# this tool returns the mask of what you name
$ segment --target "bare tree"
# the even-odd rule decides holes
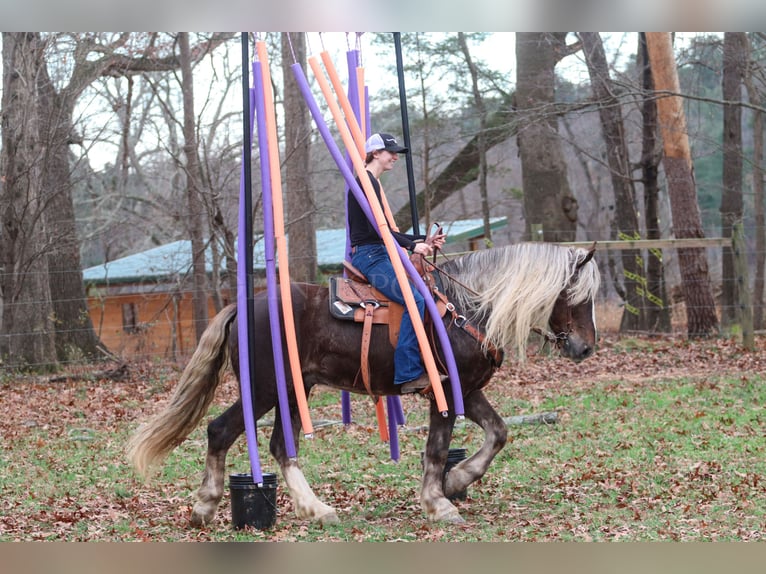
[[[652,93],[654,87],[648,57],[644,33],[639,33],[639,70],[643,90],[642,99],[642,143],[641,166],[644,200],[645,222],[647,239],[661,239],[659,208],[659,188],[658,177],[661,154],[657,141],[657,105]],[[667,295],[662,250],[649,249],[646,265],[646,296],[648,303],[646,314],[647,328],[651,331],[671,332],[670,306]]]
[[[742,122],[741,93],[747,57],[746,53],[747,39],[745,33],[725,32],[724,37],[723,54],[722,94],[723,100],[723,189],[720,208],[722,237],[732,238],[733,225],[742,220],[743,212],[742,179],[743,169],[742,146]],[[736,322],[737,296],[737,288],[732,247],[724,247],[722,261],[722,300],[721,319],[722,327],[726,329]]]
[[[283,31],[281,38],[282,63],[284,94],[285,138],[285,157],[284,161],[288,224],[288,232],[290,240],[290,261],[291,277],[296,281],[315,282],[317,274],[317,256],[315,222],[316,206],[313,192],[310,185],[309,154],[311,135],[311,126],[309,112],[303,100],[291,69],[292,64],[299,64],[302,68],[306,68],[307,54],[304,34],[290,34]]]
[[[675,235],[679,238],[700,238],[704,236],[696,193],[691,156],[682,99],[677,95],[666,95],[658,100],[658,117],[663,140],[664,157],[663,163],[668,185]],[[687,331],[690,338],[708,336],[718,331],[718,321],[709,277],[708,264],[704,248],[682,248],[678,250],[687,319]],[[670,34],[646,32],[646,38],[650,64],[656,91],[680,94],[680,89]]]
[[[764,212],[766,208],[764,196],[764,172],[763,168],[764,154],[764,113],[759,110],[754,110],[753,123],[753,149],[752,160],[755,222],[755,272],[754,291],[752,300],[754,315],[754,330],[764,329],[764,277],[766,262],[766,218]],[[756,82],[760,78],[761,87],[764,79],[764,69],[748,58],[749,60],[744,79],[750,102],[759,107],[763,107],[763,93]],[[751,52],[750,42],[748,40],[747,51]]]
[[[3,301],[1,351],[6,365],[43,371],[56,369],[57,365],[54,341],[53,310],[48,279],[48,246],[46,233],[44,161],[47,143],[42,137],[39,101],[39,80],[45,66],[44,55],[45,44],[39,33],[3,33],[2,155],[0,159],[0,173],[4,174],[0,186],[0,215],[2,222],[0,237],[0,261],[2,268],[0,279]]]
[[[208,322],[208,294],[205,264],[205,253],[206,243],[204,238],[206,219],[201,199],[200,183],[202,179],[199,160],[195,118],[192,61],[188,32],[181,32],[178,36],[182,82],[184,151],[186,159],[186,185],[188,208],[187,224],[192,248],[192,269],[193,285],[192,300],[194,325],[197,341],[200,341]]]
[[[487,109],[482,129],[474,128],[461,149],[449,148],[449,160],[440,168],[440,150],[445,140],[452,145],[456,138],[456,121],[443,113],[458,93],[464,92],[466,57],[455,58],[455,54],[461,51],[456,35],[448,36],[444,41],[434,44],[428,43],[428,34],[416,33],[402,37],[411,42],[410,52],[414,63],[409,67],[405,66],[418,80],[419,103],[417,129],[423,142],[422,151],[418,153],[421,164],[421,184],[415,200],[418,213],[425,217],[427,225],[431,222],[431,211],[480,177],[481,148],[485,157],[492,148],[506,141],[516,133],[516,120],[512,107],[512,95],[507,93],[497,80],[497,73],[488,78],[487,71],[477,62],[473,62],[478,78],[493,84],[494,108],[492,112],[485,96],[481,98]],[[411,224],[410,204],[405,204],[395,212],[395,219],[399,227],[405,228]],[[444,66],[448,66],[455,78],[449,91],[433,89],[445,80]],[[473,100],[473,88],[468,96]],[[489,173],[491,167],[487,165],[485,173]],[[466,42],[473,36],[467,35]]]
[[[94,353],[97,340],[89,319],[82,279],[78,239],[76,233],[72,195],[71,167],[69,163],[69,146],[78,141],[73,126],[73,115],[76,102],[86,88],[100,76],[127,76],[151,71],[179,69],[180,64],[170,42],[164,42],[161,34],[52,34],[48,43],[54,50],[67,51],[67,58],[50,59],[57,64],[66,63],[68,72],[52,79],[44,70],[35,79],[40,83],[39,90],[45,97],[39,101],[46,109],[45,136],[47,149],[43,176],[46,182],[46,211],[49,215],[47,232],[57,248],[49,254],[50,276],[50,290],[55,309],[56,345],[60,358],[65,359],[72,353],[89,356]],[[197,61],[209,51],[224,42],[232,34],[216,34],[202,40],[190,49],[192,61]]]
[[[517,78],[516,104],[521,126],[518,132],[518,143],[521,157],[524,205],[526,215],[527,235],[531,235],[531,225],[542,224],[544,241],[575,241],[578,212],[578,203],[570,188],[558,130],[558,115],[555,111],[555,66],[564,51],[566,33],[516,33]]]
[[[484,236],[487,241],[491,241],[490,212],[487,184],[487,153],[486,138],[487,116],[486,106],[479,87],[479,76],[477,67],[474,63],[467,43],[465,33],[458,31],[458,42],[471,76],[471,83],[473,99],[479,118],[479,131],[477,135],[477,148],[479,159],[478,171],[479,189],[481,200],[484,229]]]
[[[618,239],[640,237],[638,219],[635,209],[635,194],[621,108],[616,93],[616,87],[610,79],[607,61],[600,35],[596,32],[580,32],[579,35],[582,42],[594,97],[597,102],[616,205],[616,209],[613,226],[613,238]],[[639,250],[621,250],[624,280],[623,298],[625,303],[621,324],[621,330],[633,330],[645,328],[645,308],[646,280]]]

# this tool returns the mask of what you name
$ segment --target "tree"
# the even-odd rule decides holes
[[[309,154],[312,133],[309,112],[304,102],[291,69],[292,64],[298,63],[305,70],[307,58],[305,35],[282,32],[281,37],[282,63],[284,92],[285,146],[284,162],[287,212],[287,227],[290,240],[290,273],[293,280],[304,282],[315,282],[317,274],[317,254],[315,224],[316,205],[313,192],[310,185]]]
[[[659,208],[659,188],[658,177],[661,154],[657,142],[657,106],[652,93],[654,89],[644,33],[639,33],[639,70],[642,89],[642,151],[640,163],[642,174],[641,180],[643,185],[645,221],[647,239],[656,240],[661,238]],[[648,250],[648,258],[646,264],[646,287],[649,304],[646,312],[647,328],[651,331],[671,332],[670,304],[668,300],[663,268],[663,254],[661,249]]]
[[[733,225],[742,220],[743,212],[742,179],[743,173],[742,140],[742,122],[741,93],[747,57],[746,53],[747,39],[745,33],[726,32],[724,36],[723,53],[722,91],[723,101],[723,189],[720,208],[722,237],[732,238]],[[731,247],[723,247],[722,300],[721,319],[722,327],[726,328],[736,323],[737,289],[733,251]]]
[[[469,50],[465,33],[458,31],[458,42],[470,72],[473,100],[479,116],[479,131],[477,135],[477,149],[479,158],[478,175],[484,227],[484,239],[491,242],[490,211],[487,186],[487,153],[486,144],[487,112],[485,103],[479,87],[479,75],[477,67],[474,63]]]
[[[543,240],[553,242],[575,240],[578,208],[578,203],[570,188],[558,130],[558,115],[555,110],[555,66],[562,54],[566,33],[516,33],[517,75],[516,101],[519,118],[518,143],[521,157],[524,206],[526,217],[527,235],[531,236],[533,226],[539,224],[543,229]]]
[[[594,97],[597,103],[606,149],[606,153],[616,205],[612,238],[617,239],[640,237],[637,215],[635,209],[635,194],[620,103],[616,94],[616,87],[610,79],[607,61],[600,35],[596,32],[580,32],[579,36],[582,42]],[[646,328],[645,311],[646,279],[639,250],[621,250],[623,268],[624,286],[622,295],[625,304],[621,324],[622,331]]]
[[[475,119],[473,90],[465,92],[465,54],[460,58],[454,57],[461,52],[457,35],[449,35],[440,42],[429,43],[427,33],[402,34],[403,42],[407,47],[406,53],[412,54],[413,64],[404,68],[418,79],[420,105],[418,111],[417,133],[423,142],[419,160],[421,166],[420,185],[415,200],[418,213],[425,216],[427,225],[431,220],[430,211],[479,178],[482,150],[485,157],[492,148],[506,141],[516,133],[516,123],[511,94],[505,91],[500,74],[492,74],[478,61],[473,61],[480,84],[486,114],[483,131],[479,127],[481,122]],[[411,223],[410,204],[405,204],[395,212],[395,219],[399,228],[407,228]],[[448,90],[439,89],[448,74],[454,77]],[[482,40],[482,33],[473,33],[466,36],[466,42]],[[440,159],[446,153],[452,158],[441,168]],[[458,139],[466,141],[459,149],[453,143]],[[486,85],[491,85],[491,97],[487,91]],[[469,134],[462,128],[464,124],[468,126]],[[492,168],[488,164],[486,173]]]
[[[763,168],[764,154],[764,131],[763,112],[759,109],[755,109],[753,120],[753,151],[752,156],[755,226],[755,271],[754,292],[752,300],[754,313],[754,329],[759,330],[763,328],[764,320],[763,314],[764,298],[764,277],[766,262],[766,219],[764,211],[766,207],[764,197],[764,172]],[[750,102],[762,108],[763,100],[762,83],[760,90],[755,80],[763,75],[764,70],[748,57],[748,65],[745,73],[744,80]],[[751,45],[748,39],[747,51],[751,53]]]
[[[47,232],[50,239],[57,246],[49,257],[50,273],[47,277],[50,281],[49,287],[55,310],[56,346],[60,359],[67,360],[70,354],[93,356],[97,341],[89,318],[82,276],[72,197],[71,167],[69,163],[69,147],[79,139],[74,131],[73,116],[76,102],[86,88],[100,76],[129,76],[150,71],[175,70],[180,67],[179,58],[171,48],[174,42],[164,42],[159,33],[133,35],[128,33],[112,34],[79,34],[54,34],[49,39],[49,45],[55,47],[62,57],[49,63],[67,66],[55,78],[48,75],[47,70],[41,70],[36,79],[41,97],[37,104],[45,108],[44,139],[46,146],[45,164],[42,175],[45,179],[46,199],[45,207],[48,225]],[[216,34],[202,40],[190,49],[191,57],[195,62],[233,35],[229,34]]]
[[[650,65],[656,90],[662,94],[657,101],[659,126],[662,134],[664,151],[663,162],[669,192],[674,231],[677,238],[704,238],[699,208],[696,198],[694,176],[682,102],[670,33],[647,33],[646,38]],[[687,320],[687,331],[690,338],[709,336],[718,331],[718,323],[704,248],[679,248],[678,252]]]
[[[45,44],[39,33],[3,33],[2,155],[0,159],[0,214],[2,225],[0,236],[0,261],[3,271],[0,278],[3,302],[1,351],[5,364],[11,367],[22,367],[42,371],[55,369],[57,364],[54,340],[53,309],[48,281],[48,244],[46,231],[44,160],[48,143],[42,136],[39,100],[39,80],[45,66],[44,55]]]
[[[180,64],[182,77],[184,152],[186,159],[186,186],[188,206],[188,216],[186,220],[191,241],[193,286],[192,297],[193,317],[197,342],[200,341],[208,323],[208,295],[205,256],[206,243],[204,237],[205,223],[204,210],[200,196],[200,184],[202,177],[198,153],[194,104],[192,61],[188,32],[181,32],[178,37]]]

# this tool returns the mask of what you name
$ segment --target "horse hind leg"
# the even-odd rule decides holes
[[[470,457],[462,461],[449,470],[444,481],[444,491],[447,496],[451,496],[465,490],[471,484],[483,476],[494,458],[505,445],[507,438],[507,428],[502,419],[490,404],[481,391],[474,391],[467,396],[464,403],[466,416],[480,426],[485,431],[485,439],[480,449]]]
[[[245,429],[243,412],[240,399],[223,413],[209,424],[207,429],[208,441],[208,448],[202,482],[196,493],[196,499],[190,519],[192,526],[202,527],[212,522],[219,504],[224,494],[224,481],[226,456],[230,448]]]
[[[281,423],[278,406],[275,410],[274,428],[270,442],[270,451],[279,465],[282,474],[293,502],[296,516],[300,519],[310,520],[323,524],[338,523],[337,512],[330,506],[322,502],[312,490],[297,461],[288,457],[284,440],[284,434]],[[295,438],[297,452],[300,423],[296,406],[291,404],[291,419],[293,434]]]

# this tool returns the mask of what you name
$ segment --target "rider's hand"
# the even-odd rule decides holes
[[[413,253],[420,254],[424,256],[432,255],[433,249],[431,245],[425,242],[420,242],[415,244],[414,248],[412,250]]]
[[[438,233],[431,236],[426,239],[426,243],[430,245],[435,249],[440,249],[445,244],[446,240],[446,233]]]

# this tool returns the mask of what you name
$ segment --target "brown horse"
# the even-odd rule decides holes
[[[506,441],[507,427],[482,393],[497,367],[488,347],[515,349],[519,360],[524,360],[530,330],[542,330],[566,357],[578,362],[593,354],[596,342],[593,304],[599,285],[599,272],[591,251],[552,244],[530,243],[474,252],[449,261],[442,266],[442,292],[486,337],[483,344],[455,323],[448,312],[444,318],[460,380],[466,417],[482,427],[486,438],[478,451],[443,475],[455,420],[450,383],[445,381],[444,390],[450,409],[446,418],[439,412],[435,401],[430,399],[430,420],[420,498],[427,519],[459,522],[463,520],[449,498],[482,477]],[[129,444],[129,456],[142,476],[187,437],[206,413],[221,378],[229,367],[238,374],[238,353],[235,305],[230,305],[217,314],[204,333],[165,410],[136,431]],[[328,288],[297,283],[291,288],[302,373],[307,395],[312,387],[319,384],[358,393],[367,392],[359,381],[361,326],[356,323],[334,319],[329,314]],[[317,499],[295,459],[287,457],[279,411],[269,329],[256,330],[254,413],[256,420],[275,407],[275,421],[269,449],[279,465],[299,518],[331,523],[338,520],[335,510]],[[211,521],[224,493],[225,454],[245,428],[241,398],[208,425],[208,447],[205,471],[190,520],[198,527]],[[372,391],[377,395],[400,394],[393,382],[393,353],[385,326],[374,326],[369,356]],[[297,440],[301,424],[291,380],[287,380],[293,433]],[[256,325],[269,325],[266,296],[254,299]],[[437,341],[436,354],[443,352]]]

